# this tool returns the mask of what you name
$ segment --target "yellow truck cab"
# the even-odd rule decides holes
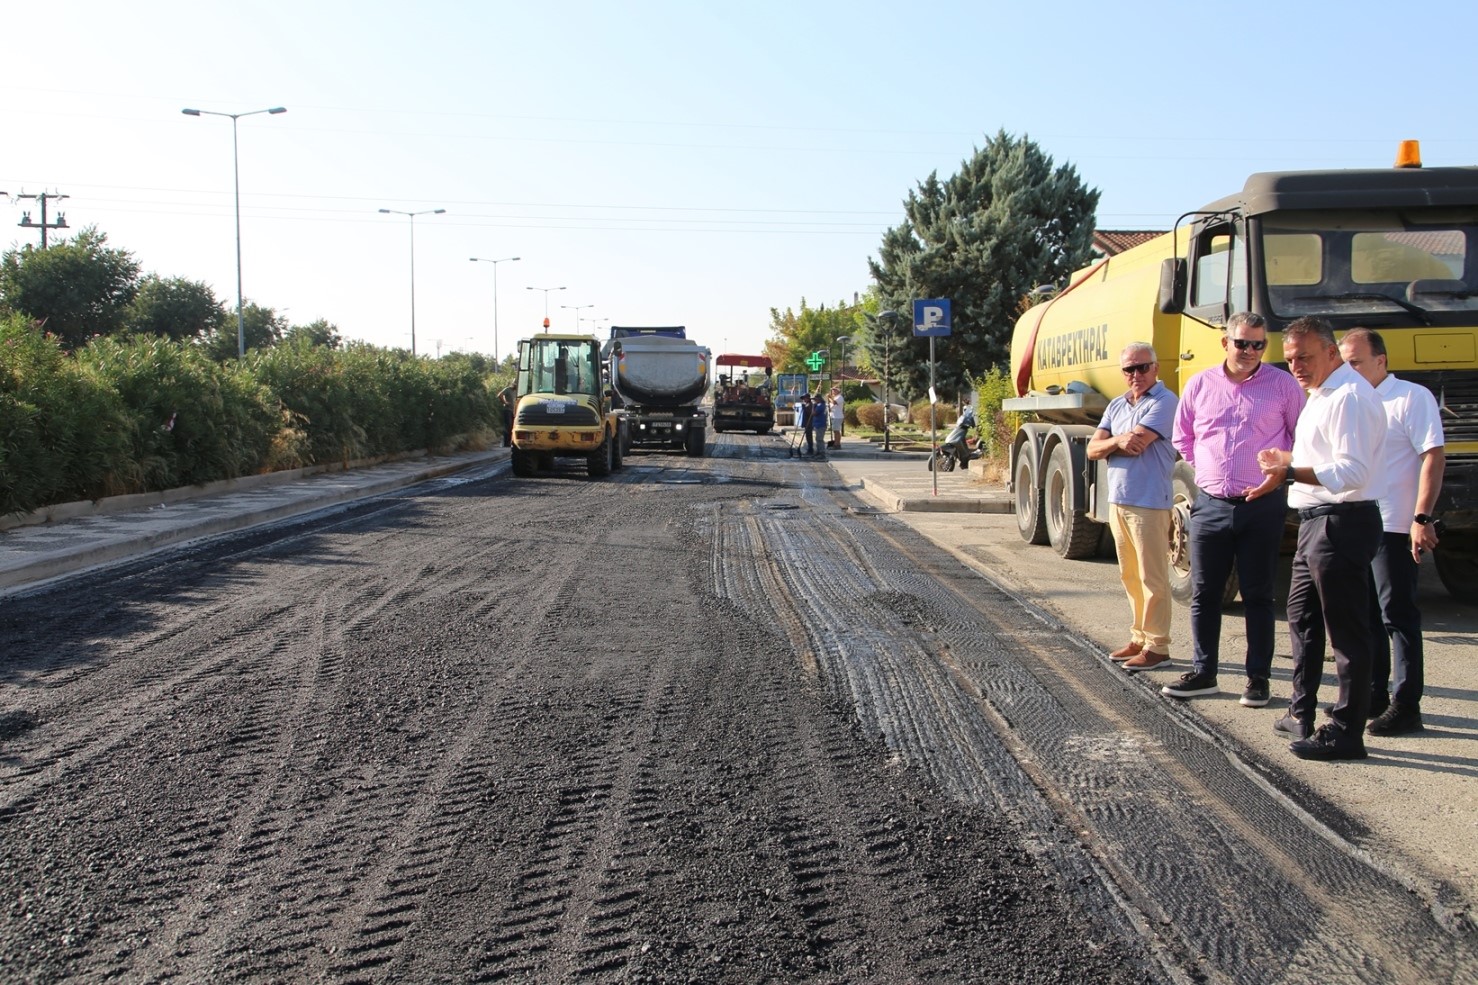
[[[583,458],[589,476],[604,476],[621,467],[623,443],[619,416],[612,409],[608,385],[603,376],[599,341],[592,336],[540,334],[518,342],[516,401],[511,439],[511,466],[515,476],[526,477],[554,467],[556,457]]]
[[[1478,167],[1421,168],[1412,147],[1405,146],[1396,168],[1259,173],[1248,178],[1242,190],[1183,216],[1173,231],[1079,271],[1060,294],[1026,312],[1016,324],[1010,352],[1018,395],[1003,407],[1031,416],[1012,441],[1010,481],[1021,535],[1032,543],[1049,543],[1065,558],[1096,553],[1108,508],[1099,463],[1086,460],[1086,444],[1109,400],[1124,390],[1117,357],[1130,341],[1150,341],[1161,362],[1161,379],[1177,394],[1194,373],[1222,362],[1221,328],[1235,311],[1255,311],[1267,319],[1270,341],[1266,361],[1282,365],[1281,328],[1301,316],[1316,315],[1331,320],[1338,334],[1356,327],[1377,328],[1387,342],[1389,371],[1432,390],[1442,411],[1446,442],[1446,473],[1437,511],[1447,526],[1434,560],[1441,579],[1455,597],[1478,601]],[[1175,474],[1175,504],[1169,558],[1176,597],[1189,598],[1188,517],[1196,492],[1191,467],[1180,461]]]

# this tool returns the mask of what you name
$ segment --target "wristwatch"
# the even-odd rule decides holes
[[[1429,514],[1423,513],[1419,513],[1414,516],[1414,522],[1420,525],[1426,526],[1431,524],[1435,521],[1435,517]]]
[[[1295,468],[1291,463],[1285,467],[1285,473],[1283,481],[1283,486],[1289,486],[1295,483],[1294,473]]]

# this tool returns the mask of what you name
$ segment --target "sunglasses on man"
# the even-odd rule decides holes
[[[1144,362],[1127,365],[1121,367],[1122,371],[1126,376],[1147,373],[1155,363],[1153,362]]]
[[[1256,352],[1262,352],[1265,348],[1267,344],[1267,340],[1230,339],[1231,341],[1239,351],[1245,351],[1249,349]]]

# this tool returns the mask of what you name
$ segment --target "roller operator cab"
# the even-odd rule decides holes
[[[1268,362],[1283,365],[1280,329],[1301,316],[1328,318],[1339,334],[1359,326],[1379,330],[1387,343],[1389,371],[1433,391],[1443,415],[1447,465],[1438,511],[1447,526],[1434,560],[1439,574],[1453,596],[1478,601],[1478,167],[1422,168],[1406,145],[1396,168],[1263,173],[1251,175],[1242,191],[1184,215],[1174,231],[1078,271],[1061,293],[1027,311],[1016,324],[1010,355],[1018,395],[1004,409],[1030,415],[1013,439],[1010,478],[1020,533],[1032,543],[1049,543],[1065,558],[1096,553],[1108,514],[1104,463],[1086,460],[1086,445],[1109,401],[1125,389],[1117,358],[1130,341],[1148,341],[1159,355],[1161,380],[1177,394],[1194,373],[1222,363],[1221,328],[1235,311],[1256,311],[1268,321]],[[1175,508],[1168,554],[1176,598],[1189,599],[1188,517],[1196,492],[1191,467],[1180,461],[1175,474]]]
[[[607,382],[603,377],[599,341],[590,336],[541,334],[518,342],[517,395],[511,441],[512,473],[523,478],[554,467],[556,457],[583,459],[589,476],[604,476],[621,466],[622,422],[612,408]]]

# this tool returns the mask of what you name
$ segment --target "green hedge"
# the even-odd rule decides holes
[[[484,375],[472,359],[457,356],[435,361],[361,344],[335,350],[301,341],[251,352],[245,361],[213,362],[198,345],[153,337],[99,338],[71,353],[21,318],[0,322],[0,515],[26,512],[51,503],[171,488],[316,463],[343,462],[425,448],[441,451],[489,442],[499,419],[494,394],[507,381]]]

